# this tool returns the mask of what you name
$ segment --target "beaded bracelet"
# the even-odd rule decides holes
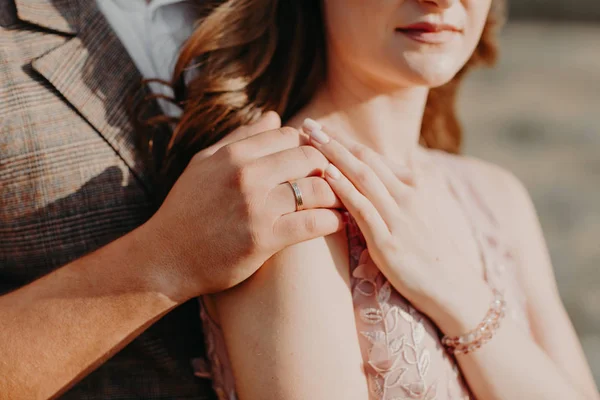
[[[461,336],[450,337],[446,335],[442,339],[442,343],[449,352],[457,355],[462,354],[467,354],[478,349],[492,338],[500,326],[500,320],[505,316],[506,304],[501,293],[494,289],[494,299],[489,309],[482,322],[473,330]]]

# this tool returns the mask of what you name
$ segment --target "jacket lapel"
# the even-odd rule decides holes
[[[59,32],[76,35],[32,62],[32,67],[49,81],[61,95],[68,102],[87,120],[119,155],[145,187],[149,187],[142,159],[136,151],[136,142],[135,135],[131,122],[130,110],[143,94],[139,89],[141,77],[128,54],[98,9],[94,0],[16,0],[19,19]]]
[[[79,0],[15,0],[18,19],[25,22],[58,32],[73,34],[77,33],[79,18]],[[94,3],[94,0],[90,0],[89,3]]]

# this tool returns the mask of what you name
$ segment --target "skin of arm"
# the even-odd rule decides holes
[[[292,246],[274,256],[250,279],[233,289],[213,297],[233,368],[237,394],[241,400],[312,399],[369,399],[354,318],[353,306],[349,282],[349,274],[346,238],[344,233],[333,235]]]
[[[500,221],[505,221],[506,227],[519,245],[520,279],[527,298],[529,318],[535,342],[527,338],[506,320],[495,338],[481,349],[471,355],[457,357],[468,378],[471,386],[477,388],[476,392],[493,398],[570,399],[580,398],[596,400],[600,398],[581,346],[574,329],[560,298],[548,251],[534,206],[526,189],[516,177],[497,167],[475,160],[470,160],[474,169],[479,171],[477,185],[485,189],[486,201],[496,210]],[[505,385],[503,379],[510,379],[522,385]],[[580,396],[574,398],[573,387]]]
[[[144,245],[140,239],[141,230],[136,230],[94,253],[75,261],[16,291],[0,297],[0,386],[0,392],[9,399],[46,399],[56,397],[109,358],[177,304],[166,295],[166,284],[155,274],[151,274],[149,267],[153,262],[149,247]]]

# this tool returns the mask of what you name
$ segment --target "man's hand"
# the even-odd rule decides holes
[[[267,113],[256,123],[238,129],[222,141],[196,155],[176,183],[160,209],[141,230],[147,241],[149,254],[153,254],[153,268],[160,269],[159,274],[169,288],[166,293],[179,302],[195,296],[225,290],[248,278],[271,256],[289,245],[336,232],[344,226],[340,212],[334,209],[341,205],[327,182],[321,178],[322,171],[328,166],[328,160],[317,150],[308,144],[305,136],[295,129],[281,126],[276,113]],[[287,181],[296,180],[303,197],[305,210],[297,212],[294,194]]]
[[[341,206],[329,185],[318,176],[329,163],[318,150],[306,145],[307,139],[294,129],[280,127],[279,116],[269,112],[258,123],[238,129],[221,142],[195,156],[159,210],[147,223],[100,249],[68,264],[21,288],[0,297],[0,397],[15,399],[54,398],[116,353],[158,319],[186,300],[199,295],[226,289],[249,277],[272,255],[290,244],[332,233],[343,227],[339,212],[327,208]],[[306,210],[297,213],[293,192],[287,180],[297,179],[303,194]]]

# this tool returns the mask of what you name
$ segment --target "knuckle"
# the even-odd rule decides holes
[[[287,126],[277,129],[277,131],[281,136],[285,137],[283,138],[295,139],[299,137],[299,132],[297,129]]]
[[[362,167],[357,170],[356,175],[356,179],[359,184],[359,185],[363,186],[368,183],[371,178],[371,175],[366,167]]]
[[[372,157],[372,153],[371,153],[370,149],[365,146],[357,146],[355,150],[354,151],[355,156],[360,160],[366,162]]]
[[[252,193],[238,186],[237,188],[238,192],[237,194],[232,194],[232,196],[236,196],[236,198],[231,200],[232,204],[229,208],[232,215],[238,222],[239,226],[247,230],[254,229],[255,224],[252,223],[255,211],[254,206],[254,202]]]
[[[235,238],[238,246],[244,254],[248,254],[256,247],[256,243],[258,243],[260,238],[260,232],[250,222],[249,214],[246,212],[248,208],[243,205],[239,208],[244,212],[239,216]]]
[[[312,235],[316,233],[318,229],[318,221],[316,217],[316,215],[312,214],[309,215],[308,214],[304,220],[304,228],[306,232],[310,235]]]
[[[247,240],[246,238],[247,247],[250,253],[262,248],[265,246],[265,236],[267,236],[263,230],[258,227],[250,228],[248,230]]]
[[[190,164],[199,162],[211,156],[214,152],[214,150],[209,147],[198,152],[193,155],[190,161]]]
[[[311,146],[302,146],[298,147],[298,150],[304,159],[309,160],[309,161],[317,159],[320,152],[318,150]]]
[[[234,143],[224,146],[220,149],[218,151],[229,163],[233,165],[237,165],[241,162],[243,153],[244,153],[244,149],[240,146]]]
[[[244,125],[237,128],[229,134],[230,139],[231,138],[240,139],[244,139],[249,137],[250,135],[251,137],[251,132],[248,126]]]
[[[367,207],[363,204],[362,204],[358,207],[357,211],[358,217],[368,223],[372,221],[374,217],[372,210],[368,207]]]
[[[260,208],[256,208],[256,202],[247,196],[241,203],[237,218],[237,223],[243,230],[243,239],[241,242],[245,244],[245,247],[254,252],[265,247],[271,237],[270,233],[268,229],[269,224],[260,212]]]
[[[244,193],[248,192],[252,185],[252,165],[243,165],[235,168],[232,179],[234,187],[240,189]]]
[[[306,161],[311,167],[324,169],[328,163],[328,161],[325,157],[320,151],[315,148],[311,146],[300,146],[298,150],[301,154],[302,159]]]
[[[311,181],[311,189],[312,193],[310,194],[312,198],[318,201],[323,200],[329,197],[329,186],[326,181],[320,178],[312,178]]]

